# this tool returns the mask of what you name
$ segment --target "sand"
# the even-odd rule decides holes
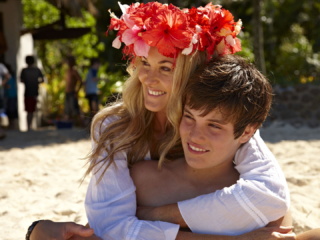
[[[87,131],[78,129],[57,131],[47,129],[24,133],[8,131],[6,140],[0,141],[0,226],[0,240],[7,240],[24,239],[27,227],[36,219],[50,219],[56,221],[74,221],[83,225],[87,222],[84,207],[85,194],[89,179],[87,178],[80,187],[80,180],[86,170],[83,166],[85,161],[80,159],[86,156],[90,148]],[[292,202],[291,209],[296,233],[313,228],[320,228],[320,128],[314,129],[295,129],[286,125],[274,124],[260,131],[268,146],[277,158],[286,176],[290,190]]]

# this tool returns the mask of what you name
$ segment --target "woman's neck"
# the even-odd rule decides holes
[[[153,131],[155,135],[155,137],[159,135],[160,135],[160,137],[164,136],[166,132],[167,117],[165,113],[157,112],[155,115],[154,121],[153,124]]]

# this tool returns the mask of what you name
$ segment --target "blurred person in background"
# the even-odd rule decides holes
[[[0,63],[0,113],[1,115],[4,111],[4,87],[9,79],[10,79],[10,74],[8,70],[4,64]],[[3,129],[2,128],[1,117],[0,119],[0,139],[6,138],[5,137],[6,135]]]
[[[5,109],[7,115],[9,119],[9,129],[18,129],[18,116],[17,97],[17,85],[15,75],[10,65],[6,64],[7,68],[11,76],[11,77],[7,82],[4,88],[5,88],[5,96],[6,100]]]
[[[81,118],[80,115],[80,110],[78,102],[78,94],[83,84],[82,79],[79,73],[76,68],[76,61],[74,57],[70,55],[67,59],[68,68],[66,72],[65,78],[66,82],[66,86],[65,107],[64,105],[65,120],[68,121],[74,118],[78,121],[78,124],[82,124]],[[77,87],[78,84],[78,89]]]
[[[27,56],[26,58],[27,68],[22,69],[20,77],[22,82],[25,84],[25,109],[27,112],[27,122],[28,130],[31,130],[31,125],[34,113],[36,110],[37,98],[39,93],[38,89],[39,84],[44,82],[44,80],[43,75],[41,71],[36,65],[34,56]]]
[[[88,99],[90,107],[90,118],[91,118],[95,115],[98,110],[98,103],[99,105],[98,98],[98,87],[97,85],[99,80],[98,76],[97,76],[100,65],[100,61],[96,58],[92,58],[90,64],[90,68],[86,76],[85,89],[86,94],[86,98]]]

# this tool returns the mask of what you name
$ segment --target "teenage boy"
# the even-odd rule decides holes
[[[97,76],[98,71],[100,66],[100,62],[99,59],[95,58],[94,57],[91,61],[90,68],[87,74],[86,79],[85,85],[86,97],[88,99],[90,107],[91,113],[90,115],[93,117],[95,115],[98,110],[98,88],[97,86],[99,79]]]
[[[65,118],[67,121],[75,117],[78,122],[78,124],[82,125],[82,120],[80,114],[80,110],[78,102],[78,94],[83,84],[82,79],[76,68],[76,61],[74,57],[70,55],[67,59],[68,68],[66,72],[65,78],[66,82],[66,87],[65,92],[66,92],[64,108]]]
[[[180,135],[185,157],[169,163],[162,164],[162,170],[158,171],[158,161],[146,161],[133,165],[131,172],[136,188],[138,206],[143,206],[137,213],[138,217],[145,220],[157,220],[176,223],[190,228],[193,233],[179,233],[177,239],[196,239],[201,236],[191,234],[240,235],[252,231],[261,227],[250,214],[239,216],[239,204],[233,204],[236,199],[228,193],[237,181],[245,181],[245,179],[239,179],[239,173],[233,161],[236,154],[241,154],[241,146],[250,140],[257,129],[261,126],[269,111],[272,98],[272,89],[270,83],[254,66],[239,56],[227,55],[210,61],[205,67],[200,69],[190,79],[184,94],[184,113],[180,125]],[[185,216],[186,224],[175,220],[174,213],[163,215],[158,215],[157,207],[178,203],[179,208],[183,207],[182,201],[213,192],[221,196],[220,203],[215,203],[218,208],[212,209],[211,202],[203,206],[204,210],[201,214],[195,210],[191,219]],[[226,218],[218,219],[213,218],[215,211],[220,211],[219,204],[227,205],[228,211],[222,214]],[[258,190],[251,198],[262,197],[259,209],[267,205],[263,201],[263,196]],[[280,173],[273,181],[281,181],[286,187],[285,178]],[[291,220],[285,220],[282,224],[291,224]],[[250,167],[250,160],[246,168],[252,168],[260,166]],[[280,166],[276,163],[276,168],[281,172]],[[268,219],[269,223],[278,219]],[[277,205],[271,211],[277,211]],[[204,240],[210,235],[203,235]],[[233,213],[231,218],[229,212]]]
[[[27,120],[28,130],[30,130],[34,112],[36,111],[36,107],[38,94],[38,85],[44,81],[43,75],[41,71],[35,64],[35,60],[33,56],[27,56],[26,58],[27,68],[22,69],[21,75],[20,76],[21,80],[25,85],[25,109],[27,112]]]

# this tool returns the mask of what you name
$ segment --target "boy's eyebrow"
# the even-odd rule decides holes
[[[210,119],[207,121],[211,122],[218,123],[222,125],[226,125],[228,123],[222,120],[216,119]]]
[[[187,108],[186,110],[186,106],[184,110],[184,111],[191,115],[193,115]]]
[[[209,122],[217,123],[222,125],[226,125],[228,123],[224,121],[225,120],[215,119],[208,119]],[[185,107],[184,111],[191,115],[194,115]]]

